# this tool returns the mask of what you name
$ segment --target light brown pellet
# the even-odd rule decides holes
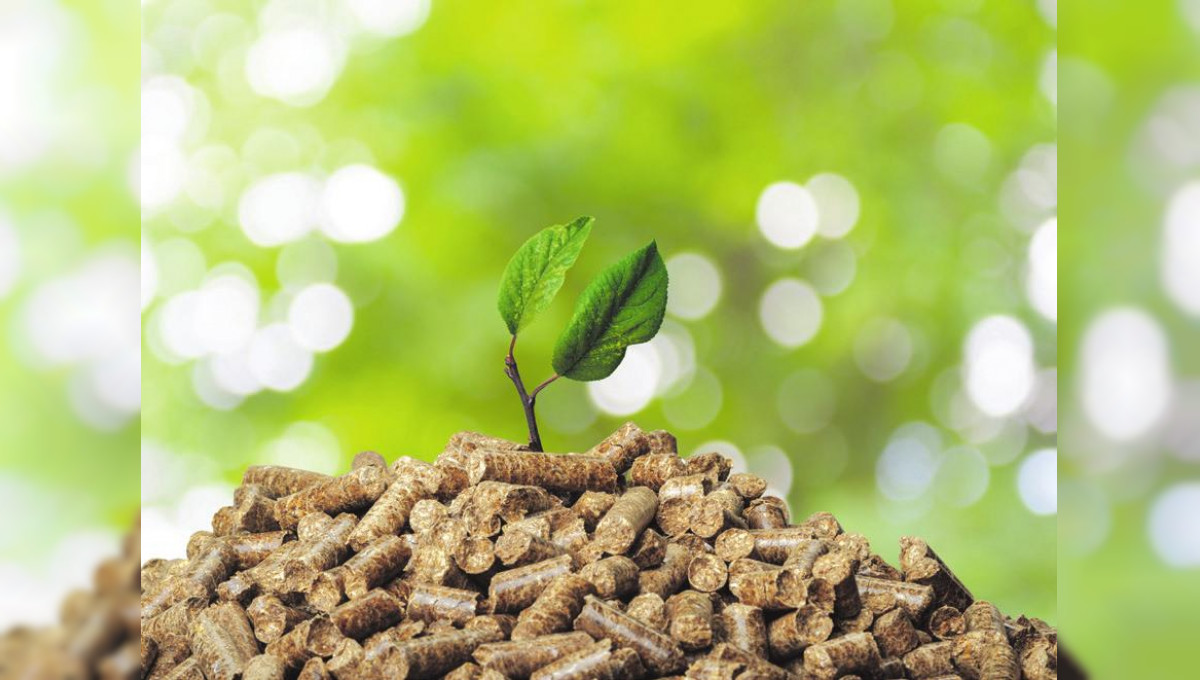
[[[767,488],[767,481],[761,477],[757,475],[749,473],[734,473],[729,475],[728,479],[728,483],[741,497],[747,501],[751,501],[760,498]]]
[[[693,556],[688,566],[688,583],[696,590],[710,593],[718,591],[724,587],[728,578],[728,568],[725,562],[715,553],[701,553]]]
[[[897,607],[881,615],[875,619],[872,630],[881,654],[885,656],[903,656],[917,647],[919,643],[916,629],[910,616],[901,608]]]
[[[416,502],[429,496],[426,491],[397,481],[383,492],[365,514],[349,538],[349,544],[355,550],[361,550],[371,543],[384,536],[398,534],[408,522],[408,517]]]
[[[617,494],[598,491],[587,491],[579,496],[571,507],[584,521],[587,531],[594,531],[597,524],[609,510],[616,501]]]
[[[722,611],[720,617],[723,641],[741,649],[759,658],[766,658],[768,653],[768,634],[763,613],[760,608],[740,603],[729,603]]]
[[[498,641],[485,632],[462,630],[416,638],[387,649],[380,657],[380,665],[388,674],[383,677],[411,678],[416,680],[438,677],[470,660],[475,649],[482,644]]]
[[[882,662],[873,636],[868,633],[853,633],[816,644],[805,649],[803,653],[805,671],[814,677],[823,680],[832,680],[840,676],[862,672],[869,673]]]
[[[414,503],[409,513],[408,521],[410,527],[414,533],[423,534],[433,528],[436,524],[449,515],[449,508],[439,501],[433,498],[422,498]]]
[[[713,484],[712,479],[706,475],[696,474],[673,477],[665,480],[658,492],[660,502],[675,498],[688,498],[695,499],[703,497],[709,493]]]
[[[398,536],[386,536],[371,543],[345,562],[343,582],[345,594],[351,599],[361,598],[370,590],[382,585],[401,573],[413,553],[408,541]]]
[[[198,660],[206,678],[210,680],[232,680],[241,675],[250,659],[258,654],[258,648],[250,622],[242,608],[230,603],[221,603],[210,607],[199,613],[193,625],[190,643],[193,655]]]
[[[686,651],[695,651],[711,646],[714,637],[713,620],[714,610],[710,594],[692,590],[685,590],[671,596],[666,602],[666,612],[670,636]]]
[[[408,618],[431,623],[438,620],[446,620],[460,626],[475,617],[477,613],[479,593],[470,590],[423,584],[415,585],[409,597],[406,612]]]
[[[659,500],[653,490],[643,486],[637,486],[627,489],[617,500],[597,525],[593,539],[609,554],[624,554],[632,547],[639,535],[654,519]]]
[[[834,591],[835,601],[833,613],[838,618],[849,618],[857,615],[862,608],[862,604],[855,576],[859,563],[851,554],[841,551],[822,554],[814,561],[810,572],[813,577],[822,579],[831,584]]]
[[[713,486],[726,480],[732,469],[732,460],[716,452],[706,452],[690,456],[685,462],[688,474],[701,474],[710,477]]]
[[[391,626],[400,621],[403,616],[401,604],[397,599],[385,590],[377,589],[357,599],[344,603],[330,613],[330,618],[343,635],[360,640],[374,633]]]
[[[243,672],[243,680],[284,680],[286,672],[286,667],[283,661],[277,657],[265,653],[251,658],[247,663]]]
[[[939,640],[944,640],[956,637],[964,633],[966,629],[964,618],[959,610],[949,605],[943,605],[932,612],[929,617],[928,628],[933,637]]]
[[[775,496],[764,496],[750,502],[744,515],[750,529],[773,529],[785,527],[789,524],[789,516],[788,507],[785,501]]]
[[[495,481],[521,485],[537,486],[554,492],[579,493],[590,490],[611,492],[617,489],[617,474],[612,462],[603,457],[582,455],[570,455],[522,451],[477,449],[468,457],[465,467],[472,485],[484,481]]]
[[[275,506],[276,518],[283,529],[295,529],[301,516],[315,512],[330,514],[360,511],[371,507],[388,488],[390,477],[387,471],[374,467],[363,467],[339,477],[331,478],[279,499]]]
[[[566,573],[555,578],[537,597],[534,603],[520,612],[517,625],[512,632],[512,640],[526,640],[567,630],[584,605],[584,598],[595,593],[595,589],[591,582],[577,574]]]
[[[902,536],[900,540],[901,549],[900,562],[905,580],[933,587],[935,599],[940,603],[964,610],[974,602],[973,596],[924,540],[910,536]]]
[[[881,614],[896,606],[902,607],[915,619],[921,619],[925,611],[932,605],[934,598],[932,588],[918,584],[867,577],[860,574],[855,578],[863,605],[877,614]]]
[[[652,453],[638,457],[630,468],[630,481],[633,485],[648,487],[657,492],[667,479],[688,474],[687,464],[673,453]]]
[[[653,593],[664,599],[679,591],[687,581],[689,567],[693,554],[690,550],[676,543],[668,543],[662,565],[656,569],[643,571],[639,575],[639,593]]]
[[[917,679],[926,679],[955,674],[955,669],[952,658],[953,644],[948,641],[942,641],[920,646],[903,656],[903,663],[910,676]]]
[[[330,674],[323,659],[319,657],[313,657],[306,662],[297,677],[297,680],[330,680]]]
[[[626,614],[658,631],[667,631],[666,605],[663,599],[654,593],[643,593],[632,598],[624,610]]]
[[[521,530],[517,530],[504,533],[497,538],[494,545],[494,556],[505,566],[520,566],[552,558],[563,554],[564,548],[550,541]]]
[[[647,527],[641,534],[629,552],[629,556],[641,570],[652,569],[661,565],[665,557],[667,540],[664,536],[653,529]]]
[[[532,605],[545,588],[557,577],[570,572],[573,566],[570,555],[563,555],[551,559],[497,573],[493,576],[489,586],[488,597],[492,610],[499,613],[518,612]]]
[[[308,612],[287,605],[276,596],[272,594],[264,594],[255,598],[246,609],[246,614],[251,622],[255,636],[260,642],[267,644],[276,641],[297,624],[310,616]]]
[[[696,499],[685,497],[669,498],[659,503],[656,510],[655,522],[660,530],[668,536],[674,537],[683,535],[691,528],[692,520],[696,506]]]
[[[658,675],[668,675],[683,670],[686,664],[683,652],[672,639],[590,595],[585,598],[585,604],[575,622],[575,628],[587,633],[597,640],[609,639],[619,647],[631,649],[636,652],[645,668]]]
[[[771,658],[779,661],[793,658],[803,653],[808,647],[827,640],[833,632],[833,622],[828,613],[812,605],[805,605],[797,609],[786,613],[772,621],[768,628],[768,639]]]
[[[506,677],[515,679],[528,677],[538,669],[568,655],[594,645],[593,639],[587,634],[582,632],[568,632],[543,636],[527,641],[510,641],[489,643],[476,648],[473,654],[474,659],[484,668],[489,668],[501,673]]]
[[[605,458],[611,463],[618,474],[622,474],[626,472],[637,458],[649,452],[651,443],[650,438],[635,423],[627,422],[586,453],[587,455]]]
[[[635,592],[638,586],[639,568],[630,558],[620,555],[614,555],[585,566],[579,571],[580,575],[587,579],[593,584],[597,596],[605,600],[617,598],[623,599]]]

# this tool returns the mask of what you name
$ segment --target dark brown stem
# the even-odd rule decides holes
[[[508,353],[505,359],[505,373],[513,383],[520,399],[525,413],[529,434],[529,448],[534,451],[543,451],[535,414],[535,401],[537,392],[551,381],[548,381],[537,387],[532,396],[528,393],[520,376],[514,354],[516,339],[515,333],[510,342]]]

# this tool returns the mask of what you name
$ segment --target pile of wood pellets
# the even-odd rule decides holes
[[[19,626],[0,635],[0,678],[28,680],[135,680],[144,674],[144,665],[140,665],[139,633],[140,621],[138,596],[139,552],[140,533],[136,524],[134,530],[124,537],[120,554],[102,561],[95,569],[92,586],[69,593],[61,604],[59,624],[46,627]]]
[[[185,560],[150,560],[141,567],[142,675],[148,678],[176,680],[358,680],[419,678],[564,680],[686,677],[707,680],[841,680],[899,678],[1012,680],[1057,678],[1057,632],[1039,619],[1008,618],[986,601],[977,601],[924,541],[907,537],[901,540],[898,569],[876,554],[862,535],[845,532],[833,515],[821,512],[791,525],[785,501],[767,494],[763,478],[731,471],[731,460],[713,452],[679,458],[674,437],[663,431],[645,432],[630,422],[585,454],[552,454],[471,432],[455,434],[433,464],[405,457],[390,464],[373,451],[357,455],[350,472],[337,477],[271,465],[248,468],[231,504],[215,513],[211,530],[192,535]]]

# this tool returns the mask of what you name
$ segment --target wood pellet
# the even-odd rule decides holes
[[[806,680],[870,678],[980,678],[1044,680],[1057,677],[1057,631],[1037,619],[1011,618],[973,595],[924,540],[904,536],[895,567],[828,513],[816,513],[793,525],[786,501],[767,494],[766,479],[733,469],[730,459],[714,452],[680,458],[674,436],[628,423],[582,455],[533,452],[523,445],[471,432],[456,433],[433,462],[360,453],[344,475],[331,476],[273,466],[250,467],[232,501],[189,541],[186,561],[148,560],[141,568],[140,648],[108,636],[80,653],[111,668],[137,667],[133,677],[247,680],[517,679],[690,678],[701,680]]]

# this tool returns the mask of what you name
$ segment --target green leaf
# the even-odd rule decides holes
[[[591,282],[582,294],[570,323],[557,342],[553,357],[553,368],[559,375],[580,381],[600,380],[611,374],[621,362],[628,346],[648,341],[657,333],[664,317],[667,298],[668,273],[656,245],[653,241],[646,246],[628,255],[604,271]]]
[[[563,284],[566,272],[573,266],[590,232],[593,218],[581,217],[565,225],[555,225],[542,230],[526,241],[511,258],[505,269],[499,292],[498,309],[511,334],[516,334],[547,308]]]

